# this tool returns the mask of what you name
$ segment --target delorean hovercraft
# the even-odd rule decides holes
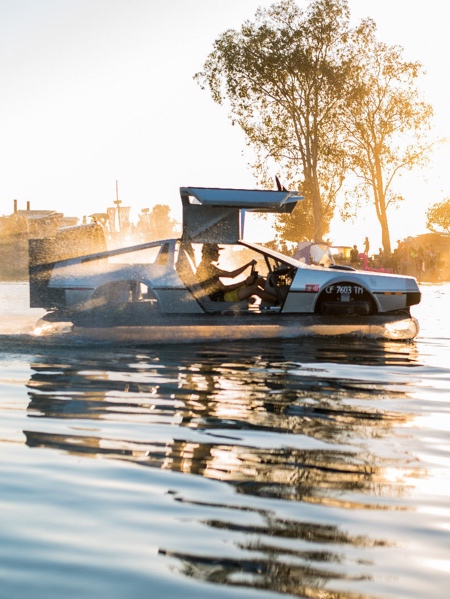
[[[410,314],[410,307],[419,303],[421,295],[416,279],[409,276],[356,270],[348,266],[331,264],[327,267],[307,263],[243,239],[246,212],[290,213],[302,198],[295,192],[283,191],[182,187],[183,230],[180,238],[155,241],[118,249],[107,249],[105,233],[100,225],[95,223],[60,229],[54,238],[30,240],[30,307],[46,309],[47,313],[35,328],[35,334],[44,333],[59,323],[73,334],[91,339],[143,343],[262,338],[291,338],[304,335],[366,335],[380,339],[411,340],[418,334],[418,321]],[[235,302],[211,301],[195,274],[203,244],[221,244],[220,268],[234,269],[254,259],[258,274],[266,279],[266,290],[278,298],[277,305],[245,301]]]

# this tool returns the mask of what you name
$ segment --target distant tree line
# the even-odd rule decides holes
[[[450,198],[447,198],[446,200],[436,203],[427,210],[427,228],[433,232],[441,232],[450,233]]]
[[[179,223],[171,217],[171,209],[169,205],[163,204],[155,204],[151,210],[147,208],[142,210],[142,212],[139,216],[139,221],[136,227],[136,232],[146,241],[152,241],[162,239],[169,239],[178,236],[180,231]]]

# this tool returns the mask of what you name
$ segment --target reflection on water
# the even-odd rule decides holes
[[[0,360],[2,364],[0,418],[0,597],[30,599],[91,597],[113,599],[159,597],[195,599],[274,599],[285,595],[323,599],[447,597],[450,568],[449,501],[450,476],[449,323],[447,312],[450,285],[423,287],[424,301],[415,308],[422,334],[412,343],[377,342],[364,339],[303,338],[297,341],[206,344],[133,348],[58,339],[33,339],[23,333],[32,315],[22,315],[24,287],[15,285],[10,316],[0,322]],[[9,305],[0,295],[0,305],[5,311]]]
[[[408,510],[413,509],[401,500],[409,495],[411,480],[427,475],[420,464],[399,447],[394,431],[407,431],[415,416],[401,406],[412,390],[408,372],[420,366],[415,346],[361,342],[310,340],[302,342],[282,343],[257,352],[244,346],[206,348],[201,346],[184,348],[182,356],[172,347],[113,353],[75,353],[40,357],[31,365],[33,372],[27,385],[29,398],[26,443],[30,448],[44,447],[83,457],[106,458],[213,479],[232,486],[238,496],[367,512]],[[328,588],[327,597],[341,597],[335,585],[373,579],[372,562],[359,564],[353,574],[342,548],[353,547],[353,552],[396,545],[380,534],[351,534],[334,521],[327,524],[302,518],[302,510],[283,518],[274,511],[254,506],[250,503],[230,510],[257,514],[259,523],[236,520],[227,508],[222,518],[202,519],[202,524],[219,533],[224,530],[240,539],[230,556],[223,552],[185,551],[161,542],[159,554],[178,561],[180,572],[203,581],[265,589],[300,596],[323,597],[323,588]],[[174,492],[174,501],[220,510],[221,504],[189,500]]]

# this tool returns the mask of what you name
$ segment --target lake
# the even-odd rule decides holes
[[[422,285],[422,303],[412,309],[422,328],[415,342],[382,342],[361,338],[302,338],[297,340],[134,347],[71,341],[68,337],[32,338],[29,333],[42,312],[28,309],[28,285],[4,283],[0,284],[0,597],[5,599],[92,598],[249,598],[302,597],[326,599],[448,597],[450,574],[450,356],[450,284]]]

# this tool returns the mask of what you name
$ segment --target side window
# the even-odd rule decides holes
[[[168,264],[169,258],[169,244],[167,243],[161,247],[159,252],[155,260],[155,264],[162,266],[166,266]]]
[[[136,251],[124,253],[119,255],[110,257],[110,263],[129,264],[167,264],[169,253],[169,244],[164,244],[163,246],[159,245],[152,247]],[[158,262],[161,257],[162,262]]]

